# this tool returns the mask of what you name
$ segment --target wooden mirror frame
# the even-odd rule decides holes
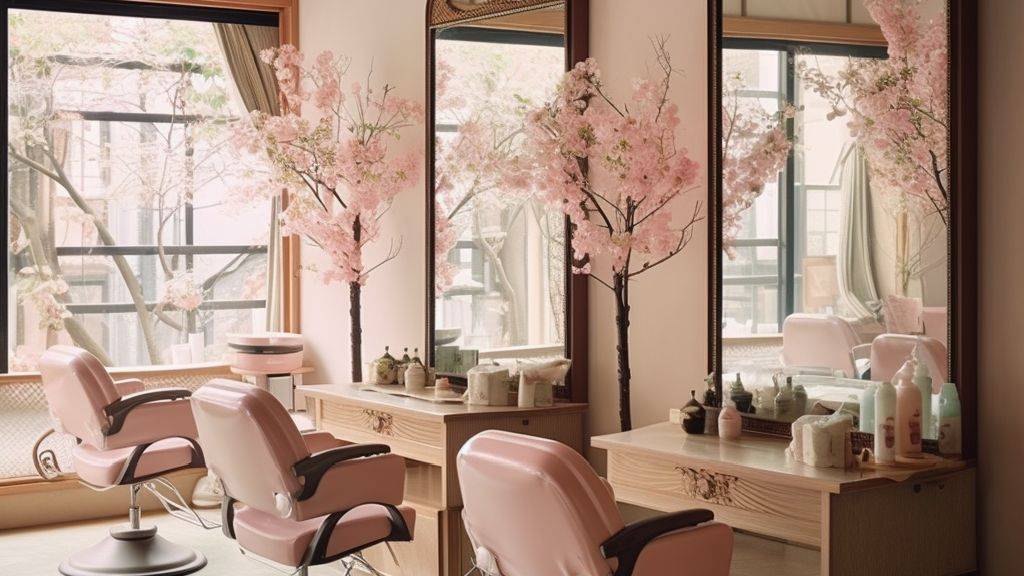
[[[949,310],[950,374],[958,389],[961,403],[963,432],[963,454],[966,459],[977,455],[977,386],[978,368],[977,337],[977,134],[976,130],[977,82],[977,6],[973,0],[947,0],[948,23],[950,96],[950,180],[952,187],[948,240],[949,268]],[[708,0],[708,99],[709,103],[708,150],[708,203],[710,216],[708,228],[709,257],[708,262],[708,370],[714,374],[718,397],[722,399],[721,316],[720,280],[722,272],[721,206],[722,192],[720,169],[722,160],[721,129],[721,106],[723,27],[722,0]]]
[[[435,286],[434,234],[435,224],[434,201],[434,149],[435,117],[434,102],[435,80],[434,74],[435,52],[434,48],[435,32],[441,29],[489,18],[560,5],[565,5],[565,41],[566,71],[589,56],[589,0],[491,0],[472,10],[455,8],[446,0],[428,0],[426,15],[426,160],[426,219],[425,246],[426,268],[426,353],[429,364],[434,364]],[[556,388],[558,398],[574,402],[587,402],[588,389],[588,276],[572,274],[571,266],[567,264],[565,272],[566,299],[565,336],[566,355],[573,362],[564,386]],[[571,227],[566,218],[566,263],[572,262]]]

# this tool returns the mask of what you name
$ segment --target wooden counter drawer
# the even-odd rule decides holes
[[[672,461],[645,454],[610,451],[608,455],[608,476],[618,500],[658,510],[680,510],[690,508],[707,508],[715,513],[716,519],[737,528],[809,546],[820,547],[821,541],[822,495],[817,491],[797,488],[721,473],[709,468],[691,468]]]
[[[332,402],[321,402],[321,424],[324,430],[352,443],[383,443],[391,446],[392,452],[408,458],[439,465],[443,463],[445,435],[443,422],[417,418],[408,415],[380,409],[365,408],[357,405]]]

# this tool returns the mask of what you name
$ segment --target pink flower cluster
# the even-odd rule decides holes
[[[58,297],[69,292],[69,285],[60,277],[52,278],[35,278],[30,284],[27,291],[23,293],[22,298],[33,306],[39,316],[39,329],[44,330],[60,331],[64,330],[64,320],[73,316]]]
[[[701,168],[675,140],[680,121],[677,106],[667,100],[672,70],[669,58],[662,45],[657,54],[663,73],[660,78],[635,81],[629,104],[615,105],[603,92],[598,65],[592,58],[575,66],[562,80],[555,100],[530,116],[533,155],[541,173],[540,196],[546,203],[563,211],[574,225],[573,244],[576,272],[589,273],[591,259],[600,255],[610,259],[613,275],[627,278],[678,253],[689,238],[688,232],[697,218],[696,210],[682,228],[674,227],[673,202],[695,184]],[[632,272],[629,265],[635,256],[645,260],[638,271]]]
[[[332,265],[323,275],[325,282],[365,283],[368,271],[363,262],[363,249],[380,235],[379,221],[390,207],[398,192],[416,181],[421,153],[395,154],[390,148],[404,129],[422,122],[423,110],[418,103],[392,95],[393,88],[387,85],[378,90],[352,82],[347,91],[343,88],[350,61],[327,51],[319,54],[311,67],[305,68],[303,54],[289,45],[263,52],[262,58],[274,67],[283,97],[289,105],[285,113],[274,117],[254,111],[250,123],[243,123],[236,129],[234,141],[238,149],[264,156],[271,168],[264,187],[273,190],[286,189],[289,193],[288,204],[281,217],[283,233],[299,235],[325,251]],[[299,105],[310,100],[319,115],[318,121],[299,116]],[[251,186],[240,191],[244,196],[253,194]]]
[[[200,282],[199,283],[192,273],[185,273],[167,281],[164,286],[164,291],[161,301],[174,306],[180,310],[191,311],[197,310],[204,300],[204,291]]]
[[[866,0],[865,5],[888,42],[888,58],[884,60],[851,60],[836,80],[817,70],[805,70],[805,79],[813,84],[816,91],[832,103],[835,117],[850,114],[849,126],[866,156],[874,183],[889,194],[904,194],[916,201],[917,207],[925,213],[936,213],[946,223],[949,209],[948,174],[949,121],[948,35],[945,19],[942,15],[924,23],[919,10],[920,0]]]
[[[737,97],[742,82],[737,78],[731,81],[727,93],[723,96],[722,115],[722,226],[723,248],[730,258],[736,258],[734,242],[742,228],[742,217],[744,212],[753,205],[762,192],[766,183],[777,177],[787,159],[791,146],[785,130],[785,120],[793,117],[794,109],[788,107],[776,114],[768,114],[755,102],[746,102]]]

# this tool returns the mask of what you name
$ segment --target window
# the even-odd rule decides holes
[[[756,101],[767,113],[774,113],[789,103],[798,110],[788,129],[794,142],[785,168],[774,182],[769,182],[753,206],[743,216],[743,227],[735,244],[737,255],[733,260],[723,254],[723,337],[780,333],[783,319],[795,312],[838,313],[837,293],[833,288],[841,222],[841,167],[854,142],[844,121],[829,119],[830,106],[802,81],[797,71],[804,65],[835,74],[849,58],[885,57],[885,49],[856,46],[827,46],[732,39],[726,39],[723,55],[723,74],[727,77],[739,76],[743,82],[737,98]]]
[[[232,123],[243,113],[219,45],[216,26],[229,23],[277,27],[277,14],[126,3],[100,6],[91,14],[47,11],[48,2],[32,2],[32,9],[6,8],[8,48],[8,111],[4,133],[8,148],[3,195],[7,249],[3,252],[5,321],[0,328],[0,371],[33,371],[39,354],[52,344],[65,343],[85,347],[112,366],[167,364],[191,341],[201,343],[204,360],[218,359],[225,333],[262,327],[267,285],[267,246],[271,213],[270,201],[240,202],[232,191],[244,182],[247,168],[233,160],[229,138]]]

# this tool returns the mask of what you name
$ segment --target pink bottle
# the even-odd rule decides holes
[[[920,390],[914,383],[913,379],[915,367],[913,361],[908,360],[896,374],[893,379],[893,385],[897,388],[896,439],[896,455],[906,457],[917,457],[921,455],[922,443],[921,394]]]

